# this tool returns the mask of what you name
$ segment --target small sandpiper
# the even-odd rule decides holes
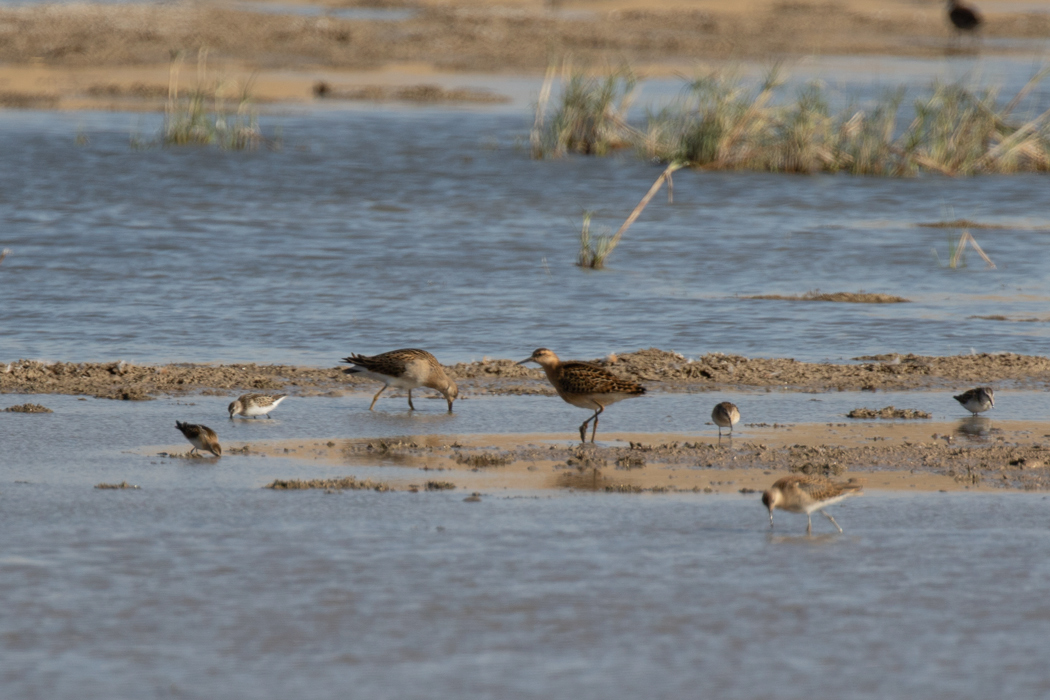
[[[372,356],[366,356],[354,354],[341,360],[354,366],[343,371],[348,374],[358,374],[382,382],[383,386],[374,396],[369,410],[373,410],[375,403],[384,390],[390,386],[408,390],[408,402],[411,410],[415,410],[413,405],[411,391],[416,388],[424,387],[436,390],[446,398],[448,405],[448,412],[452,412],[453,402],[458,396],[458,389],[455,383],[448,378],[439,362],[430,352],[417,349],[400,349]]]
[[[711,415],[713,422],[719,427],[719,439],[721,436],[721,428],[728,428],[732,438],[732,430],[734,425],[740,421],[740,414],[738,409],[732,402],[721,402],[714,407]]]
[[[207,450],[217,457],[221,457],[222,450],[217,438],[216,432],[204,425],[184,423],[176,420],[176,426],[193,446],[193,449],[189,452],[200,454],[197,450]]]
[[[986,411],[994,407],[994,393],[992,387],[980,387],[971,389],[953,397],[956,400],[967,410],[975,416],[979,413]]]
[[[823,509],[848,497],[859,494],[862,487],[858,484],[833,482],[821,476],[794,475],[778,479],[762,496],[762,503],[768,508],[771,528],[773,527],[773,512],[776,507],[789,512],[807,514],[807,535],[812,533],[811,512],[818,511],[830,520],[841,534],[842,529],[830,514],[825,513]]]
[[[257,417],[264,414],[269,419],[269,413],[277,407],[288,396],[283,394],[271,395],[249,393],[241,396],[228,406],[229,415],[231,420],[238,414],[248,417]]]
[[[594,415],[587,419],[579,428],[582,442],[586,443],[586,428],[589,421],[594,421],[591,443],[594,443],[599,417],[605,407],[619,401],[643,395],[646,389],[636,382],[618,377],[602,367],[586,362],[575,361],[561,362],[555,353],[545,348],[539,348],[528,358],[517,363],[535,362],[543,368],[548,379],[562,399],[571,405],[595,411]]]

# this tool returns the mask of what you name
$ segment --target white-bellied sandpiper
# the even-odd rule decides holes
[[[719,439],[721,436],[721,428],[728,428],[732,437],[733,426],[740,421],[740,414],[737,406],[730,402],[721,402],[714,407],[711,414],[712,419],[719,429]]]
[[[604,411],[605,407],[619,401],[643,395],[646,389],[636,382],[618,377],[602,367],[586,362],[575,361],[561,362],[555,353],[545,348],[539,348],[528,358],[517,363],[535,362],[543,368],[548,379],[562,399],[572,405],[596,412],[579,427],[582,442],[586,442],[586,428],[589,421],[594,421],[591,443],[594,442],[600,414]]]
[[[193,449],[189,452],[200,454],[197,450],[207,450],[217,457],[221,457],[222,450],[215,432],[206,426],[197,424],[192,424],[176,421],[176,426],[193,446]]]
[[[994,407],[994,393],[992,387],[980,387],[971,389],[953,397],[957,401],[967,410],[971,412],[975,417],[978,413],[986,411]]]
[[[255,394],[251,393],[243,395],[228,405],[228,409],[231,421],[238,414],[248,417],[257,417],[264,414],[269,419],[269,413],[278,407],[287,396],[280,394],[275,395]]]
[[[448,411],[452,412],[453,402],[458,396],[458,389],[455,383],[447,377],[442,367],[431,353],[417,349],[400,349],[372,356],[353,354],[341,361],[354,365],[343,371],[349,374],[358,374],[381,382],[385,385],[375,394],[369,410],[373,410],[376,401],[386,388],[391,386],[408,390],[408,402],[411,410],[415,410],[411,393],[413,389],[423,387],[433,389],[439,392],[447,399]]]
[[[808,522],[807,535],[812,532],[811,512],[818,511],[830,520],[841,534],[842,529],[830,514],[824,513],[824,508],[839,502],[848,497],[859,494],[862,487],[858,484],[834,482],[824,477],[809,475],[795,475],[778,479],[762,496],[762,503],[768,508],[771,528],[773,527],[773,512],[775,508],[795,513],[806,513]]]

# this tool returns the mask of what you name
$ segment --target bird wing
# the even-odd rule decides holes
[[[409,348],[391,351],[372,356],[353,354],[342,361],[376,373],[391,376],[400,376],[405,373],[410,362],[421,360],[431,364],[439,366],[433,355],[423,350]],[[352,369],[345,371],[352,372]]]
[[[636,382],[618,377],[602,367],[587,362],[574,361],[560,364],[559,380],[564,390],[570,393],[581,394],[594,394],[621,393],[641,395],[645,393],[645,388]]]

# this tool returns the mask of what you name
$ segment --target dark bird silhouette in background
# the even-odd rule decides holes
[[[953,26],[960,32],[972,32],[982,23],[982,19],[976,10],[970,7],[960,4],[958,0],[948,0],[949,8],[948,17]]]

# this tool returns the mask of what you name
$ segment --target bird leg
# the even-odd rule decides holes
[[[412,389],[408,389],[408,401],[410,408],[410,410],[415,410],[412,401],[411,393]]]
[[[592,445],[595,441],[595,436],[599,421],[598,416],[604,411],[604,407],[600,404],[598,409],[593,417],[594,422],[592,432]]]
[[[838,524],[832,516],[821,510],[819,512],[830,520],[835,526],[838,530],[841,535],[843,532],[842,528]]]
[[[807,513],[807,519],[808,523],[807,528],[807,535],[811,535],[812,531],[811,514]]]
[[[374,409],[373,408],[376,402],[379,397],[387,387],[385,384],[375,395],[369,409],[370,411]]]

